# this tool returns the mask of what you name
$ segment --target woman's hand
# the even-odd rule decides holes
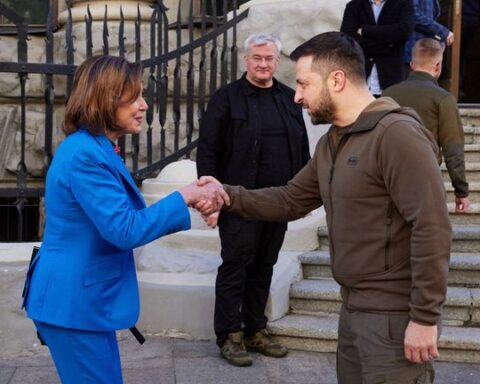
[[[219,212],[224,204],[229,205],[230,203],[230,199],[228,195],[224,190],[222,184],[212,177],[208,176],[204,176],[198,180],[180,189],[179,191],[187,204],[188,205],[197,209],[204,216],[209,216],[214,213]]]

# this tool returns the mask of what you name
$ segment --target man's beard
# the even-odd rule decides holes
[[[312,124],[316,125],[321,124],[329,124],[333,121],[336,112],[336,108],[332,100],[328,89],[325,83],[321,92],[319,101],[317,105],[310,109],[310,116]]]

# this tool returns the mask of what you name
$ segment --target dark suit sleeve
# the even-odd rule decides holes
[[[364,37],[357,32],[362,26],[359,19],[357,15],[358,12],[352,3],[348,3],[345,9],[343,17],[340,31],[348,35],[356,40],[361,46],[366,56],[380,56],[388,54],[389,51],[387,46],[378,42],[371,38]]]
[[[362,36],[358,32],[359,28],[361,27],[359,18],[357,14],[358,13],[353,3],[348,2],[343,13],[342,24],[340,27],[340,31],[354,38],[361,45],[360,41]]]
[[[225,147],[224,138],[230,123],[230,109],[228,103],[228,97],[227,92],[223,90],[219,90],[214,94],[210,100],[206,111],[202,118],[199,134],[196,162],[198,177],[208,175],[216,178],[220,178],[220,163]]]
[[[352,37],[360,43],[361,36],[356,31],[361,27],[359,19],[357,16],[357,13],[352,2],[348,2],[346,6],[344,12],[340,29],[340,31]]]
[[[370,39],[378,43],[384,44],[395,43],[404,43],[409,37],[413,31],[414,27],[414,21],[413,4],[411,0],[407,0],[398,2],[398,17],[396,22],[389,24],[365,25],[361,26],[362,30],[362,39]],[[383,6],[388,8],[388,3]]]
[[[365,56],[387,56],[390,52],[389,44],[402,43],[406,41],[412,32],[414,24],[413,5],[409,1],[401,2],[398,8],[400,13],[395,23],[381,25],[371,24],[367,24],[361,20],[358,3],[351,2],[347,4],[344,13],[340,30],[352,37],[360,44],[364,52]],[[361,35],[357,32],[360,28],[362,31]]]

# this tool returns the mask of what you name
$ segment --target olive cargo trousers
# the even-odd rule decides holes
[[[434,380],[434,371],[432,363],[415,364],[405,359],[404,354],[404,333],[409,321],[408,314],[381,314],[349,311],[342,305],[339,322],[337,356],[337,370],[338,384],[432,384]]]

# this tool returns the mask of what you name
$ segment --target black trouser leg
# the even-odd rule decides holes
[[[267,321],[265,314],[265,309],[269,294],[274,265],[277,261],[279,252],[284,240],[286,228],[286,223],[259,222],[257,228],[255,242],[255,252],[253,260],[246,268],[246,281],[242,309],[242,315],[244,326],[246,336],[251,336],[257,331],[266,327]]]
[[[229,333],[240,331],[242,327],[241,308],[243,300],[246,280],[247,266],[252,260],[254,255],[254,245],[256,222],[247,221],[234,214],[222,214],[219,223],[219,228],[222,250],[221,249],[222,264],[219,266],[216,281],[215,296],[214,329],[217,337],[217,345],[222,346],[227,338]]]

